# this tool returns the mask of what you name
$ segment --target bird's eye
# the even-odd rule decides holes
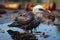
[[[38,9],[40,10],[45,12],[45,10],[43,9]]]
[[[38,10],[42,10],[44,9],[40,9]]]

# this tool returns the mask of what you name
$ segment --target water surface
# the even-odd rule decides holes
[[[17,18],[18,13],[13,13],[13,14],[9,12],[9,14],[5,14],[1,16],[3,17],[0,17],[0,40],[14,40],[10,37],[12,36],[8,34],[7,30],[11,30],[21,32],[19,33],[24,33],[26,31],[20,28],[14,27],[8,27],[8,25],[12,23],[12,21],[13,23],[16,16]],[[60,40],[60,30],[59,32],[60,27],[54,26],[56,25],[50,25],[52,24],[49,25],[41,23],[36,29],[36,32],[41,32],[39,35],[35,33],[33,33],[36,37],[38,40]],[[50,36],[46,38],[41,37],[41,35],[43,32],[47,34],[48,35]],[[33,31],[34,31],[34,30],[33,29]]]

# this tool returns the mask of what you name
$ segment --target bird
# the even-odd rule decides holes
[[[10,23],[9,27],[17,27],[21,28],[26,31],[29,31],[30,30],[32,34],[32,29],[36,29],[41,22],[42,22],[44,14],[49,13],[44,7],[40,5],[35,5],[37,6],[34,6],[32,11],[28,11],[28,12],[25,10],[21,10],[18,15],[18,18],[17,16],[15,20],[11,25]],[[48,19],[52,19],[53,22],[55,19],[55,17],[50,15],[47,16]]]
[[[27,33],[27,31],[31,31],[32,34],[32,29],[36,29],[36,26],[37,28],[41,21],[41,18],[37,17],[36,19],[35,16],[32,12],[28,12],[24,11],[25,12],[19,12],[18,18],[17,16],[15,20],[12,24],[8,25],[10,27],[17,27],[22,29],[26,31]]]

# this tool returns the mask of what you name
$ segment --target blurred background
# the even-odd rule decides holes
[[[55,2],[56,3],[60,3],[60,1],[58,0],[0,0],[0,2],[28,2],[39,3],[46,2],[47,3],[51,1]]]

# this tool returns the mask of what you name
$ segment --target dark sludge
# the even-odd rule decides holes
[[[39,40],[36,38],[37,37],[32,34],[28,33],[21,33],[17,31],[7,30],[9,31],[7,31],[10,36],[11,34],[12,39],[15,40]]]

